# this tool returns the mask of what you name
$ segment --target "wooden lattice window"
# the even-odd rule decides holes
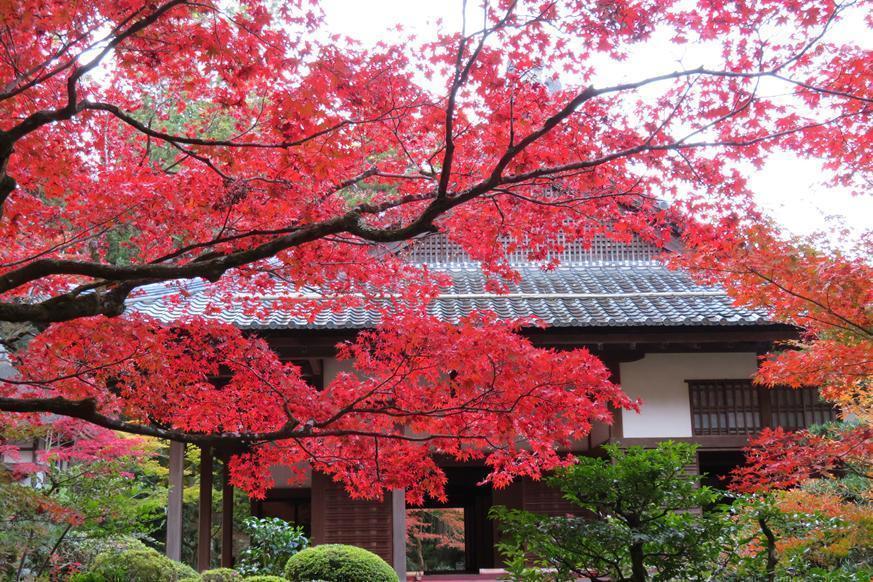
[[[833,406],[821,400],[816,389],[795,389],[784,387],[769,390],[772,425],[791,430],[801,429],[811,425],[824,423],[835,419],[835,410]]]
[[[693,433],[695,436],[710,435],[744,435],[756,433],[763,428],[780,426],[786,429],[794,430],[826,422],[835,418],[835,410],[833,406],[821,400],[815,388],[792,389],[788,388],[767,389],[753,385],[749,380],[730,379],[726,380],[688,380]]]
[[[760,391],[748,381],[742,380],[689,380],[693,435],[730,435],[755,433],[762,428]]]

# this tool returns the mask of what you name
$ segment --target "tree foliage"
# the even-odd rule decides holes
[[[726,580],[761,580],[774,581],[801,579],[813,581],[859,582],[868,580],[873,572],[873,547],[870,542],[873,531],[873,513],[869,504],[850,502],[836,494],[815,489],[799,488],[791,490],[741,496],[732,504],[733,526],[730,541],[734,542],[722,578]]]
[[[374,497],[391,488],[411,487],[410,500],[442,495],[444,477],[428,455],[437,452],[461,460],[482,459],[494,470],[489,480],[499,487],[520,474],[536,477],[567,462],[553,451],[611,418],[610,407],[633,408],[598,360],[585,351],[557,352],[536,348],[515,333],[525,322],[503,323],[491,313],[476,313],[455,325],[436,320],[426,309],[445,281],[402,260],[402,241],[439,230],[458,243],[493,276],[489,289],[514,276],[505,253],[520,249],[546,264],[564,241],[591,242],[598,234],[663,243],[671,215],[655,200],[693,190],[698,197],[678,203],[714,218],[748,209],[741,167],[762,164],[775,149],[828,160],[836,182],[861,190],[869,166],[870,52],[828,33],[863,7],[826,0],[686,3],[657,0],[582,1],[489,0],[470,6],[461,31],[442,30],[432,38],[394,38],[367,49],[331,36],[315,2],[98,0],[75,2],[21,0],[0,6],[4,36],[0,67],[0,321],[28,324],[40,335],[14,355],[19,377],[0,382],[0,410],[35,420],[39,412],[66,415],[109,428],[233,450],[233,483],[258,496],[269,484],[268,465],[305,462],[342,480],[355,495]],[[342,374],[321,392],[305,383],[296,367],[280,362],[264,342],[214,320],[183,317],[171,326],[124,311],[148,284],[162,285],[181,296],[192,278],[206,279],[213,313],[233,304],[247,314],[282,309],[311,318],[321,311],[356,305],[380,310],[385,324],[343,347],[343,356],[357,358],[358,374]],[[615,81],[602,74],[657,38],[715,49],[701,62]],[[207,380],[222,369],[231,379],[220,389]],[[317,290],[318,299],[283,292],[289,282],[295,290]],[[277,294],[266,309],[256,296]]]
[[[249,546],[240,553],[236,568],[242,575],[272,575],[281,576],[284,572],[285,565],[290,557],[309,546],[309,540],[304,536],[302,527],[287,522],[279,518],[261,518],[251,517],[244,520],[242,530],[249,535]]]
[[[721,537],[727,528],[723,516],[717,513],[700,513],[699,508],[714,504],[719,496],[717,492],[700,484],[700,476],[689,474],[686,467],[695,461],[695,447],[667,441],[650,450],[634,447],[625,450],[607,444],[608,458],[580,457],[575,465],[560,470],[548,480],[551,486],[559,488],[564,498],[578,507],[577,516],[550,516],[497,506],[491,512],[499,522],[502,538],[499,547],[508,558],[511,574],[518,579],[550,579],[549,570],[554,569],[554,580],[563,581],[586,577],[596,580],[635,581],[680,579],[684,580],[707,579],[722,548]]]
[[[848,478],[866,480],[873,476],[873,431],[867,424],[838,424],[812,431],[808,430],[791,432],[778,428],[774,430],[766,429],[751,440],[746,451],[746,464],[733,470],[731,488],[744,493],[766,492],[776,489],[789,489],[803,485],[812,480],[822,480],[840,481]],[[863,501],[864,495],[854,495],[849,491],[843,491],[843,497],[856,497],[856,501]]]
[[[713,227],[695,229],[688,238],[692,251],[679,259],[682,264],[693,269],[702,276],[722,284],[739,304],[765,311],[771,319],[793,325],[803,332],[798,340],[787,342],[763,360],[757,375],[757,381],[765,386],[819,387],[823,397],[839,406],[845,415],[851,415],[868,425],[873,419],[873,312],[869,307],[873,301],[873,265],[869,262],[873,248],[873,237],[863,236],[852,243],[847,233],[836,230],[814,236],[794,239],[779,235],[776,225],[756,214],[741,221],[732,229]]]

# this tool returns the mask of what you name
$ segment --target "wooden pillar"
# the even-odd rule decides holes
[[[326,528],[326,522],[327,502],[326,495],[327,489],[330,485],[329,481],[320,473],[314,470],[311,472],[311,541],[312,545],[318,545],[327,543]]]
[[[401,581],[406,580],[406,517],[405,490],[401,489],[396,489],[391,492],[392,510],[392,538],[393,566],[398,576]]]
[[[224,458],[223,471],[222,506],[221,529],[221,566],[227,568],[233,567],[233,487],[230,482],[229,457]]]
[[[210,568],[211,554],[212,495],[213,454],[210,447],[205,446],[201,448],[200,463],[200,473],[198,515],[198,543],[197,568],[201,572]]]
[[[177,561],[181,561],[182,533],[183,479],[185,444],[181,442],[171,441],[169,452],[169,482],[167,515],[166,554],[169,558]]]

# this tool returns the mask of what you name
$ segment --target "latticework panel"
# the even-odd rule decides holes
[[[708,380],[689,382],[693,432],[696,435],[715,435],[752,434],[762,429],[761,409],[758,389],[747,380]]]
[[[507,259],[510,264],[529,264],[557,259],[561,264],[607,264],[618,263],[637,264],[654,262],[663,251],[655,246],[637,238],[627,243],[618,242],[602,236],[596,236],[589,246],[576,242],[567,243],[560,252],[550,254],[542,261],[534,261],[529,257],[530,251],[524,245],[508,254]],[[411,262],[427,264],[459,264],[472,262],[461,246],[451,241],[443,234],[433,234],[416,240],[401,253]]]
[[[834,407],[820,399],[817,390],[811,389],[795,389],[784,387],[770,390],[770,405],[773,424],[789,430],[795,430],[818,424],[822,424],[835,419],[836,415]]]
[[[765,427],[781,427],[788,430],[796,430],[833,420],[836,416],[835,407],[820,399],[817,388],[794,389],[783,387],[770,389],[753,385],[750,380],[688,380],[693,433],[695,436],[706,435],[740,435],[756,433]]]

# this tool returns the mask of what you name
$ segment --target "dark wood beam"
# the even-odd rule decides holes
[[[229,458],[225,457],[223,465],[222,502],[221,531],[221,566],[227,568],[232,568],[234,563],[233,554],[233,512],[234,508],[233,499],[234,489],[230,481]]]
[[[181,561],[182,535],[182,522],[183,490],[184,486],[183,479],[185,444],[181,442],[171,441],[169,451],[169,476],[166,543],[166,554],[169,558],[177,561]]]
[[[702,436],[684,437],[627,437],[614,439],[613,442],[622,446],[638,446],[646,448],[654,448],[661,442],[669,440],[676,442],[681,442],[694,444],[698,446],[700,450],[738,450],[744,448],[748,443],[749,435],[700,435]]]
[[[645,326],[572,328],[564,327],[534,328],[521,330],[522,335],[530,338],[536,345],[562,348],[587,347],[596,353],[610,354],[613,350],[617,356],[633,359],[643,352],[664,351],[768,351],[772,343],[798,338],[798,330],[790,326],[779,324],[723,326]],[[284,359],[333,357],[336,353],[336,344],[346,341],[352,341],[360,330],[253,330],[248,333],[264,337],[275,351]]]

